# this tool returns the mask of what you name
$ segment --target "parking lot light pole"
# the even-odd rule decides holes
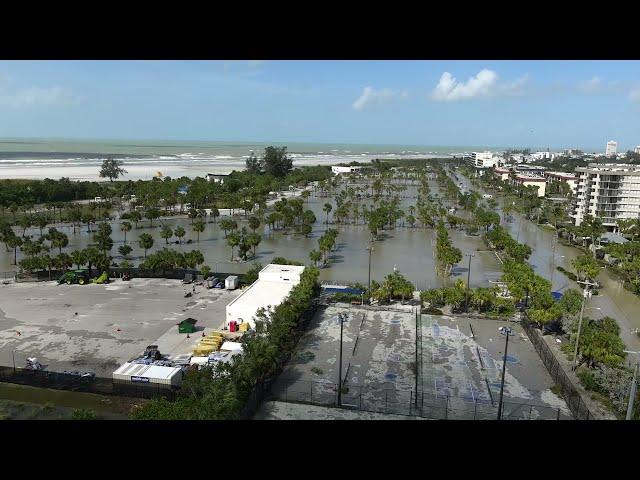
[[[338,368],[339,366],[338,385],[338,397],[337,401],[338,407],[341,407],[342,382],[342,361],[343,339],[343,327],[344,321],[342,313],[338,313],[338,319],[340,323],[340,340],[339,359],[339,363]]]
[[[370,245],[367,249],[369,250],[368,269],[368,289],[369,299],[371,296],[371,256],[372,252],[374,249],[372,245]]]
[[[469,257],[468,272],[468,276],[466,288],[465,299],[465,312],[468,312],[468,302],[470,282],[471,259],[471,258],[475,256],[475,255],[476,254],[470,253],[465,255]]]
[[[506,336],[505,345],[505,349],[503,359],[503,363],[501,383],[500,393],[499,400],[498,409],[497,420],[501,420],[502,416],[503,400],[503,392],[504,388],[506,367],[507,359],[508,341],[511,334],[511,328],[506,327],[505,332]]]
[[[577,282],[580,283],[584,283],[585,287],[583,291],[583,299],[580,314],[578,328],[574,350],[574,355],[573,362],[572,371],[575,371],[577,367],[577,360],[579,341],[582,328],[583,316],[585,308],[586,300],[591,297],[591,293],[588,287],[596,284],[587,282]]]

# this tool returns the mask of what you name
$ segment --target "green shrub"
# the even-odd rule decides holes
[[[443,315],[443,311],[439,309],[431,306],[423,310],[424,315],[425,314],[434,315]]]
[[[585,389],[591,391],[598,391],[598,386],[593,375],[590,371],[585,371],[577,372],[577,375],[580,380],[580,382]]]
[[[72,413],[72,419],[75,420],[94,420],[96,419],[96,415],[94,411],[90,409],[85,409],[81,408],[79,409],[74,409]]]

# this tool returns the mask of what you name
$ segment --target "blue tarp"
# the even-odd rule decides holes
[[[560,292],[551,292],[552,296],[553,296],[554,300],[560,300],[563,296],[564,295]]]

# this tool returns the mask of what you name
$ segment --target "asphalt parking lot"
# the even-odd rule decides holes
[[[107,285],[58,285],[56,281],[0,285],[0,365],[11,366],[15,358],[16,367],[25,367],[26,357],[36,357],[48,370],[57,371],[69,370],[92,371],[97,375],[109,377],[118,366],[142,353],[147,345],[157,344],[163,354],[175,355],[189,353],[201,337],[201,332],[220,328],[224,322],[226,305],[240,294],[240,290],[231,291],[215,289],[208,290],[201,286],[196,286],[196,293],[190,298],[184,298],[185,291],[192,290],[192,285],[184,286],[180,280],[135,278],[128,282],[118,279]],[[198,332],[189,336],[178,333],[177,323],[189,316],[197,319]]]

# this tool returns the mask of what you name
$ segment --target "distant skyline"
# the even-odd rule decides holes
[[[181,141],[228,141],[268,143],[311,143],[466,147],[476,145],[561,149],[574,148],[603,153],[608,140],[617,141],[619,153],[640,145],[640,61],[248,61],[0,61],[0,138],[51,138],[87,140],[98,139]]]

